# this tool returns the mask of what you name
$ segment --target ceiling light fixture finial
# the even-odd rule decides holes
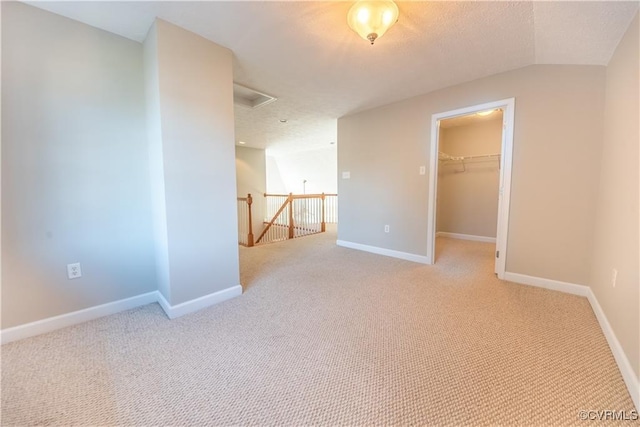
[[[355,3],[348,12],[347,19],[349,27],[364,39],[370,41],[372,46],[376,39],[380,38],[387,30],[397,22],[399,13],[397,5],[391,0],[360,0]]]

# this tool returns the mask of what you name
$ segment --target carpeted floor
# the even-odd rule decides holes
[[[600,422],[578,420],[579,410],[633,410],[633,405],[587,299],[579,297],[500,281],[493,276],[493,245],[440,238],[436,266],[426,266],[335,246],[335,232],[241,251],[243,296],[170,322],[157,303],[2,347],[2,425],[391,425],[488,425],[596,425]],[[630,426],[635,422],[610,422]]]

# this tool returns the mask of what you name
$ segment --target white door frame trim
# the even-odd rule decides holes
[[[427,244],[427,259],[429,264],[435,264],[436,211],[438,157],[439,133],[439,121],[445,119],[498,108],[503,108],[503,123],[500,177],[500,193],[498,215],[498,222],[496,242],[496,249],[500,254],[496,261],[496,272],[500,280],[504,278],[506,263],[507,245],[511,183],[515,106],[515,97],[502,100],[486,103],[435,114],[432,115],[431,124],[430,159],[429,178]]]

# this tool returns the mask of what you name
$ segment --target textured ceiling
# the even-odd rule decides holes
[[[638,2],[398,2],[401,18],[373,47],[350,30],[346,23],[346,14],[353,2],[187,2],[48,2],[27,3],[137,41],[142,42],[155,17],[170,21],[234,51],[234,80],[243,85],[277,97],[277,101],[253,110],[240,106],[236,107],[236,138],[253,147],[268,148],[273,152],[309,149],[327,146],[336,139],[337,118],[350,113],[382,105],[459,83],[533,64],[587,64],[606,65],[638,8]]]

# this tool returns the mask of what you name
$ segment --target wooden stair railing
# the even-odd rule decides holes
[[[335,208],[335,201],[337,198],[337,194],[322,194],[295,195],[291,193],[287,195],[283,194],[268,194],[264,193],[265,198],[270,197],[283,201],[277,210],[273,215],[258,238],[256,239],[255,243],[265,243],[267,240],[271,242],[295,238],[327,231],[326,230],[326,207],[325,202],[329,196],[332,201],[332,207]],[[266,202],[267,210],[274,204]],[[335,211],[330,215],[335,218]]]
[[[277,211],[273,217],[263,230],[256,241],[256,244],[261,242],[263,238],[269,231],[274,224],[278,219],[278,218],[284,210],[290,203],[292,199],[292,194],[289,194],[284,202]],[[292,209],[290,208],[289,222],[292,224],[291,215],[292,217]]]
[[[249,193],[246,198],[237,198],[238,216],[238,241],[241,245],[250,247],[254,246],[254,236],[252,230],[252,206],[253,200],[251,194]]]

